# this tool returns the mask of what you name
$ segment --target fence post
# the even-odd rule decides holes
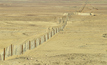
[[[5,49],[4,47],[4,51],[3,58],[4,56],[3,60],[5,60]]]
[[[47,41],[49,38],[49,33],[47,33]]]
[[[39,46],[41,43],[41,38],[39,38]]]
[[[0,60],[2,60],[2,57],[0,53]]]
[[[35,48],[36,46],[36,39],[35,41]]]
[[[55,36],[55,30],[53,28],[53,33]]]
[[[51,38],[52,36],[52,30],[51,32]]]
[[[57,27],[56,29],[56,34],[57,32]]]
[[[54,34],[54,28],[53,30],[53,36]]]
[[[13,54],[13,47],[11,43],[11,57]]]
[[[23,53],[23,43],[22,45],[22,55]]]
[[[31,42],[29,40],[29,51],[31,48]]]
[[[44,34],[44,43],[46,40],[46,38]]]

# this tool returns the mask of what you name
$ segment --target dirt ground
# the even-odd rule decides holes
[[[96,0],[92,2],[91,0],[87,2],[90,3],[87,5],[83,11],[84,12],[91,12],[95,14],[95,16],[83,16],[71,14],[71,16],[70,16],[66,26],[63,31],[60,32],[54,36],[49,40],[36,48],[32,50],[30,50],[21,55],[15,56],[10,57],[5,60],[7,61],[0,61],[0,64],[3,65],[107,65],[107,21],[107,1],[105,0]],[[6,45],[8,41],[7,39],[13,40],[16,39],[18,43],[21,42],[27,38],[33,38],[34,36],[38,36],[43,33],[46,32],[47,27],[53,26],[57,26],[58,24],[58,20],[62,15],[63,13],[67,12],[72,13],[76,11],[78,11],[82,8],[85,1],[86,0],[80,1],[74,1],[70,2],[69,0],[65,1],[61,1],[60,4],[58,1],[50,2],[50,0],[47,4],[42,2],[42,3],[35,5],[34,4],[36,3],[32,3],[32,5],[26,5],[21,3],[17,5],[17,8],[11,6],[16,4],[12,4],[8,9],[8,12],[6,10],[7,6],[6,9],[3,4],[1,7],[0,12],[2,13],[0,17],[2,17],[0,23],[0,42],[4,42],[4,40],[6,40],[4,44],[2,43],[0,43],[0,48],[2,48],[2,45]],[[14,12],[14,14],[12,17],[9,13],[10,12]],[[23,7],[26,11],[25,13],[23,9]],[[15,12],[14,10],[11,10],[15,8]],[[17,14],[17,10],[19,14],[21,15]],[[3,12],[7,12],[5,13],[3,15]],[[39,10],[38,14],[37,11],[37,10]],[[49,4],[50,6],[50,7],[48,6]],[[28,7],[30,8],[25,8]],[[31,10],[34,9],[33,11]],[[23,13],[20,12],[22,11]],[[55,3],[55,7],[54,5]],[[34,8],[35,6],[35,10]]]
[[[0,24],[0,50],[1,50],[6,47],[7,47],[12,44],[16,45],[14,44],[20,44],[24,43],[24,41],[36,38],[43,34],[47,32],[49,27],[53,26],[57,26],[58,24],[51,22],[52,23],[48,22],[38,21],[37,22],[33,21],[13,21],[15,22],[11,21],[1,21]]]

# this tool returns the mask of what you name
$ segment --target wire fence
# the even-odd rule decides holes
[[[6,58],[14,55],[20,55],[27,51],[28,50],[29,50],[33,49],[42,44],[48,40],[52,37],[59,32],[63,30],[67,23],[68,19],[68,15],[65,16],[61,18],[63,19],[59,20],[60,25],[58,26],[51,27],[53,28],[51,29],[47,32],[37,38],[35,38],[32,40],[28,40],[23,43],[18,45],[14,45],[12,44],[9,46],[3,49],[3,50],[0,54],[0,60],[6,60]]]

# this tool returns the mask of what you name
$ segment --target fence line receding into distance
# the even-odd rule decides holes
[[[29,50],[33,49],[42,44],[52,37],[57,33],[63,30],[66,24],[67,24],[68,18],[68,13],[67,15],[62,17],[59,21],[59,24],[61,25],[52,27],[52,29],[51,29],[46,33],[45,33],[37,38],[32,40],[28,40],[26,41],[22,44],[16,45],[12,45],[12,44],[9,46],[3,49],[3,50],[0,54],[0,60],[6,60],[6,58],[14,55],[18,55],[22,54],[28,50]]]

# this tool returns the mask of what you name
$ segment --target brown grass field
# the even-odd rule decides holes
[[[87,13],[93,13],[96,15],[94,16],[83,16],[71,14],[71,15],[67,24],[63,31],[60,32],[53,37],[49,40],[43,44],[32,50],[28,51],[21,55],[9,57],[4,61],[0,61],[0,65],[107,65],[107,1],[105,0],[88,0],[88,2],[86,6],[82,12]],[[11,44],[21,44],[26,40],[36,37],[40,36],[41,35],[47,31],[49,27],[53,26],[57,26],[59,25],[58,22],[60,17],[62,17],[63,13],[71,13],[79,11],[82,9],[86,1],[87,0],[34,0],[30,1],[0,1],[0,52],[1,52],[3,48],[8,46]]]

